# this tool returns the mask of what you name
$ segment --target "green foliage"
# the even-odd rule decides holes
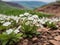
[[[10,28],[13,28],[17,26],[17,24],[15,20],[11,19],[9,20],[9,22],[11,22],[11,25],[8,26],[3,26],[3,23],[0,22],[0,31],[4,31]],[[8,22],[8,20],[5,20],[5,22]],[[1,20],[0,21],[1,21]],[[11,21],[12,21],[12,22]]]
[[[31,37],[36,36],[41,33],[37,32],[37,29],[38,27],[30,23],[31,24],[26,24],[27,21],[25,19],[25,22],[24,20],[22,24],[21,22],[21,32],[23,33],[23,37],[26,38],[33,38]]]
[[[3,31],[9,28],[6,26],[0,26],[0,32],[2,30]]]
[[[4,33],[0,34],[0,45],[13,45],[19,41],[22,37],[21,38],[22,34],[23,33],[20,33],[16,34],[12,32],[11,34],[7,34],[6,32],[2,32]]]
[[[17,16],[15,15],[19,16],[19,15],[24,13],[27,12],[34,15],[35,14],[39,16],[40,17],[51,17],[53,15],[41,13],[40,12],[36,12],[32,10],[27,10],[15,9],[7,9],[1,10],[0,8],[0,13],[3,14],[9,15],[13,15]]]
[[[57,29],[57,27],[55,23],[47,21],[45,24],[46,26],[52,29]]]
[[[35,10],[31,10],[27,12],[31,13],[30,14],[34,15],[34,14],[39,16],[39,18],[42,17],[50,17],[54,15],[50,14],[47,14],[39,12],[33,11]]]

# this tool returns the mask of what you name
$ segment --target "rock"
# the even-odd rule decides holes
[[[48,45],[50,43],[45,43],[42,45]]]
[[[57,40],[60,41],[60,34],[59,36],[56,36],[53,38]]]
[[[43,31],[39,28],[39,29],[36,30],[39,32]]]
[[[41,31],[45,32],[49,30],[48,28],[40,28],[36,31],[41,32]]]
[[[57,24],[60,28],[60,22],[59,22]]]
[[[33,43],[34,42],[37,42],[39,40],[37,39],[39,38],[36,37],[32,38]]]
[[[58,41],[53,40],[49,40],[50,42],[51,43],[55,45],[60,45],[60,42]]]
[[[48,28],[42,28],[42,31],[45,32],[49,30]]]
[[[38,45],[44,45],[40,42],[38,42]]]
[[[23,40],[23,45],[28,45],[28,39],[24,39],[26,40]]]
[[[53,31],[55,32],[60,32],[59,28],[58,30]]]

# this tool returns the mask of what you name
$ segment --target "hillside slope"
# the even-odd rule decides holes
[[[47,3],[40,1],[15,1],[13,2],[21,5],[28,9],[32,9],[37,8],[43,5],[46,5]]]
[[[2,8],[3,9],[7,8],[5,9],[10,8],[12,8],[17,9],[17,8],[21,9],[25,8],[24,7],[20,5],[15,3],[7,2],[0,1],[0,10]]]
[[[22,10],[25,9],[24,7],[15,3],[7,2],[0,1],[0,14],[13,15],[18,15],[26,11]]]
[[[16,3],[8,2],[4,2],[7,4],[11,6],[16,7],[21,9],[25,8],[23,6]]]
[[[52,14],[54,14],[56,16],[60,16],[60,2],[53,2],[55,3],[51,3],[40,8],[37,8],[36,11],[41,12]]]

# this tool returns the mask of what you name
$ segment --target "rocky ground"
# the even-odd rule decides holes
[[[37,9],[36,11],[47,13],[52,14],[56,16],[60,16],[60,3],[56,2],[54,3],[52,3],[42,7]]]

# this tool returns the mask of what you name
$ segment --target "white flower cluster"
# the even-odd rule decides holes
[[[15,33],[16,34],[20,32],[20,30],[18,30],[22,27],[20,26],[16,29],[10,29],[6,30],[7,35],[8,34]]]
[[[39,20],[41,24],[43,24],[48,21],[50,22],[48,23],[53,23],[51,22],[55,23],[60,21],[60,18],[43,18],[45,17],[42,18]]]
[[[23,21],[27,19],[29,21],[27,22],[26,23],[27,26],[32,20],[34,22],[31,24],[36,24],[34,25],[39,26],[43,28],[43,25],[41,24],[45,24],[48,20],[50,24],[51,23],[53,23],[51,22],[56,23],[60,21],[60,18],[48,18],[42,17],[44,18],[40,18],[36,15],[34,15],[27,13],[23,13],[25,14],[21,14],[20,17]]]
[[[23,20],[28,20],[28,22],[26,22],[26,25],[30,24],[31,20],[33,25],[34,24],[37,26],[43,27],[42,23],[43,24],[45,24],[45,22],[49,21],[50,24],[51,22],[55,23],[59,21],[60,21],[60,18],[48,18],[42,17],[44,18],[40,18],[36,15],[34,15],[27,13],[23,13],[25,14],[21,14],[18,16],[12,16],[14,15],[9,16],[0,14],[0,24],[1,22],[3,26],[7,26],[11,25],[12,21],[9,20],[14,19],[12,20],[16,21],[17,25],[19,22],[19,20],[25,21]]]
[[[16,34],[20,32],[18,29],[14,30],[13,29],[10,29],[6,30],[7,35],[8,34],[15,33]]]

